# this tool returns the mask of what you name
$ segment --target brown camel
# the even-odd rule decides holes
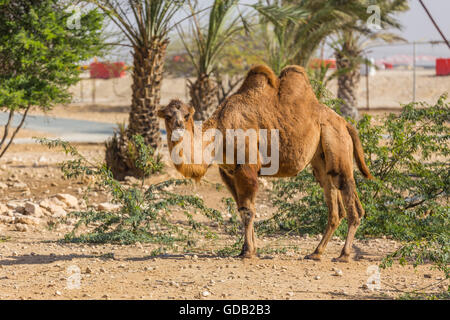
[[[261,65],[251,68],[240,89],[226,100],[203,125],[203,132],[212,128],[224,133],[228,129],[279,129],[279,170],[273,177],[293,177],[311,163],[314,175],[323,189],[329,211],[327,227],[316,250],[304,258],[319,260],[328,242],[344,217],[348,218],[348,235],[340,256],[335,261],[348,262],[355,233],[364,214],[363,208],[358,197],[353,172],[353,158],[355,158],[358,168],[366,178],[373,178],[364,160],[363,150],[356,129],[334,111],[318,102],[303,68],[298,66],[289,66],[283,69],[278,78],[268,66]],[[257,254],[253,224],[255,216],[255,201],[261,169],[265,166],[258,155],[258,163],[227,163],[219,164],[220,175],[237,204],[244,228],[244,244],[240,256],[249,258]],[[158,116],[164,118],[167,131],[168,145],[171,152],[180,141],[172,141],[172,135],[175,129],[185,129],[189,134],[194,131],[192,116],[194,109],[178,100],[174,100],[158,112]],[[200,180],[210,165],[209,163],[192,164],[194,161],[174,165],[184,176]],[[219,143],[224,151],[226,143],[224,139]],[[248,157],[248,141],[246,140],[246,162]],[[178,154],[183,156],[182,151]]]

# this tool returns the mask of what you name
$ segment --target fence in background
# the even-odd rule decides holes
[[[450,56],[450,51],[444,41],[416,41],[412,42],[405,42],[377,45],[369,47],[364,51],[367,59],[372,56],[378,56],[375,60],[375,65],[379,68],[389,70],[401,70],[410,71],[411,79],[410,84],[404,83],[405,87],[410,86],[410,101],[420,101],[430,99],[428,94],[426,94],[427,88],[427,81],[423,81],[418,88],[417,76],[418,70],[434,70],[433,73],[427,72],[425,77],[428,77],[429,86],[432,87],[436,81],[432,77],[444,76],[443,81],[448,84],[447,91],[450,91],[450,79],[448,76],[450,73],[450,64],[448,63]],[[371,97],[370,74],[365,72],[365,110],[371,110]],[[420,94],[417,88],[421,89]]]

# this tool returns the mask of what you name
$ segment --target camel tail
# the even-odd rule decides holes
[[[354,151],[354,155],[358,168],[365,178],[373,180],[374,178],[365,162],[364,157],[364,153],[362,145],[358,135],[357,131],[351,124],[347,123],[347,129],[352,139],[353,143]]]

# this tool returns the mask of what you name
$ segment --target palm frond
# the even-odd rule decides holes
[[[174,15],[183,5],[183,1],[175,0],[126,0],[122,1],[118,0],[86,0],[86,2],[94,4],[105,13],[118,28],[122,31],[133,46],[143,46],[147,47],[152,40],[157,39],[162,39],[166,38],[168,34],[174,27]]]
[[[221,50],[232,38],[235,34],[248,27],[245,16],[240,12],[232,19],[232,14],[237,8],[239,0],[215,0],[209,11],[208,22],[206,26],[201,26],[195,14],[196,9],[191,4],[191,11],[194,17],[190,27],[192,42],[186,41],[187,35],[181,28],[177,28],[179,35],[191,61],[195,67],[199,75],[208,75],[212,72],[220,54]]]
[[[279,73],[289,62],[294,56],[298,52],[291,50],[295,45],[295,36],[292,32],[288,32],[288,28],[293,25],[304,24],[309,16],[310,12],[301,7],[294,5],[289,5],[279,6],[275,4],[264,5],[260,4],[252,5],[252,8],[258,12],[260,16],[260,25],[267,53],[266,63],[273,69],[275,73]]]
[[[264,5],[259,3],[251,6],[253,8],[265,19],[271,23],[275,26],[281,28],[289,23],[297,24],[303,21],[308,17],[309,13],[306,9],[297,5],[289,5],[279,6],[274,4],[270,5]]]

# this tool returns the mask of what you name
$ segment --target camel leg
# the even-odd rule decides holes
[[[326,174],[325,163],[319,156],[312,163],[314,175],[323,189],[324,189],[324,194],[328,209],[328,223],[321,240],[319,244],[313,253],[305,256],[305,259],[320,260],[323,253],[329,241],[340,223],[342,218],[345,214],[340,209],[339,202],[342,202],[339,191],[332,182],[331,176]]]
[[[234,175],[235,187],[238,200],[237,202],[240,215],[243,223],[244,235],[244,244],[240,256],[244,258],[253,258],[256,254],[256,239],[253,225],[255,216],[255,210],[254,203],[258,186],[257,174],[255,169],[248,165],[242,165],[235,171]]]
[[[321,134],[321,144],[324,156],[325,168],[327,175],[331,177],[331,181],[334,186],[339,189],[340,199],[338,196],[339,218],[345,215],[340,213],[344,211],[348,221],[348,232],[345,244],[339,257],[332,261],[337,261],[348,262],[353,240],[361,219],[364,214],[363,209],[359,201],[356,190],[356,185],[353,174],[353,142],[350,136],[344,133],[348,130],[342,127],[337,127],[323,126]]]
[[[362,218],[364,214],[364,211],[357,194],[355,181],[352,176],[351,178],[345,179],[342,183],[341,193],[343,201],[347,215],[348,225],[348,232],[347,236],[346,241],[339,257],[332,260],[334,261],[343,262],[348,262],[355,234]]]
[[[219,172],[222,179],[222,180],[232,195],[232,196],[235,201],[237,205],[238,201],[238,200],[235,186],[233,177],[231,176],[223,170],[224,169],[219,168]]]
[[[255,246],[254,253],[256,253],[256,239],[254,229],[253,227],[246,227],[246,221],[245,217],[246,217],[245,207],[240,207],[239,202],[234,177],[230,175],[222,169],[219,169],[220,176],[225,184],[232,195],[236,203],[241,210],[239,210],[244,227],[244,240],[246,237],[247,232],[246,229],[248,229],[251,231],[251,235],[247,235]],[[250,255],[246,252],[249,252],[248,248],[249,248],[248,244],[244,243],[240,256],[244,257]],[[245,203],[245,199],[243,199],[242,199],[241,203]],[[244,177],[245,181],[245,174]],[[253,221],[250,222],[253,223]],[[245,198],[245,194],[244,197]]]

